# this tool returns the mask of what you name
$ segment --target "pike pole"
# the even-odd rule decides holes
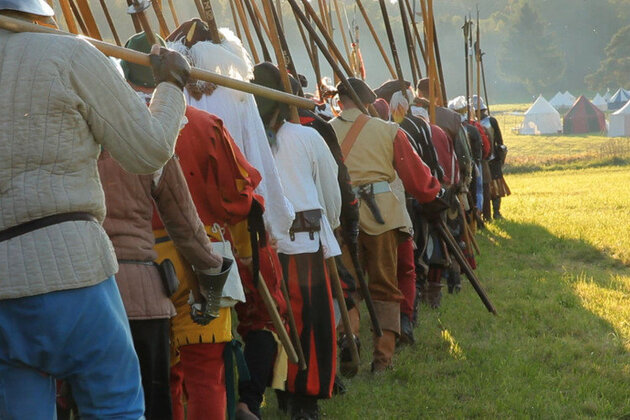
[[[192,67],[190,74],[192,78],[209,82],[232,89],[265,97],[273,100],[302,108],[313,110],[316,107],[313,101],[294,95],[239,80],[228,77],[212,72],[194,67]],[[149,54],[145,54],[129,49],[113,45],[106,42],[97,40],[87,37],[79,37],[88,42],[101,51],[105,55],[117,58],[140,65],[150,67],[150,61]],[[76,35],[59,30],[46,27],[5,16],[0,16],[0,28],[15,32],[33,32],[67,36],[76,36]]]

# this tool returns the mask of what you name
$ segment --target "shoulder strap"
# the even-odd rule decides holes
[[[341,149],[344,160],[348,156],[361,131],[370,118],[364,114],[360,114],[357,118],[353,123],[350,129],[343,140],[341,144]]]

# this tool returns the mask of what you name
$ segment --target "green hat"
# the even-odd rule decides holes
[[[121,65],[125,78],[132,83],[136,85],[148,88],[154,88],[156,85],[151,67],[144,66],[121,60]],[[150,53],[151,46],[144,32],[141,32],[134,35],[126,41],[125,47],[137,51],[147,54]],[[165,41],[155,33],[156,41],[162,46],[166,46]]]

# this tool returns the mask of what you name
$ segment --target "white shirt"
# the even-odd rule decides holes
[[[283,190],[265,132],[253,95],[235,91],[224,87],[218,86],[210,96],[204,95],[198,102],[185,90],[186,101],[192,106],[204,110],[221,118],[237,145],[249,162],[253,166],[261,173],[262,180],[255,191],[265,198],[265,211],[263,215],[266,224],[272,236],[277,239],[282,235],[286,235],[293,221],[295,214]]]
[[[278,252],[286,254],[315,253],[322,243],[325,259],[342,253],[332,230],[340,225],[339,218],[341,210],[341,195],[337,181],[338,167],[324,140],[315,129],[287,122],[280,127],[276,137],[276,144],[272,150],[281,180],[285,188],[285,194],[293,206],[296,212],[318,209],[322,210],[321,230],[312,240],[307,232],[299,232],[295,234],[293,242],[287,232],[278,239]]]

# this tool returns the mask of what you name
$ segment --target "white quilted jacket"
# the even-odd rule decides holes
[[[102,222],[105,216],[104,197],[97,170],[97,158],[103,146],[128,171],[136,173],[151,173],[157,170],[172,156],[180,122],[185,110],[185,102],[182,92],[173,85],[166,83],[159,84],[149,109],[122,79],[108,59],[85,41],[63,36],[27,33],[15,34],[0,29],[0,231],[25,222],[54,214],[79,211],[93,214]],[[0,243],[0,299],[16,298],[97,284],[116,272],[118,268],[112,246],[100,223],[77,221],[54,225]]]

